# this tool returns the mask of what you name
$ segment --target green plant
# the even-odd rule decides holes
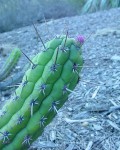
[[[13,87],[15,86],[13,85],[16,85],[21,82],[25,72],[28,68],[30,66],[29,64],[25,65],[25,66],[22,70],[22,71],[17,73],[12,77],[10,76],[12,72],[12,71],[16,65],[19,60],[21,56],[21,50],[18,48],[14,48],[8,57],[1,69],[0,74],[0,91],[4,91],[9,89]]]
[[[1,69],[0,74],[0,81],[2,81],[8,77],[8,76],[11,72],[13,68],[14,68],[18,61],[21,55],[21,53],[20,49],[16,48],[14,49],[13,49],[10,55]]]
[[[82,13],[93,12],[100,10],[103,10],[116,7],[120,7],[120,0],[85,0],[85,2],[82,9]]]
[[[14,98],[3,107],[2,112],[0,119],[0,150],[14,150],[27,149],[33,141],[41,135],[44,129],[52,120],[57,113],[58,109],[60,109],[67,99],[69,94],[70,94],[77,84],[79,80],[79,74],[81,70],[83,65],[83,61],[81,51],[81,47],[84,41],[83,37],[79,36],[76,40],[70,38],[69,39],[67,35],[65,36],[58,37],[48,42],[44,46],[44,51],[38,54],[32,59],[30,68],[26,72],[23,78],[21,85],[15,90]]]

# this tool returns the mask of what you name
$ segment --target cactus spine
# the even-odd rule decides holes
[[[14,97],[11,101],[6,104],[2,110],[3,114],[2,112],[0,119],[0,150],[14,150],[27,149],[33,141],[41,135],[44,129],[52,120],[57,113],[57,110],[60,109],[67,99],[70,93],[76,86],[79,79],[79,74],[81,70],[83,64],[83,60],[81,54],[81,47],[80,42],[66,36],[61,36],[63,37],[56,38],[50,41],[45,44],[44,51],[38,54],[33,58],[31,66],[26,72],[24,76],[21,84],[15,92]]]

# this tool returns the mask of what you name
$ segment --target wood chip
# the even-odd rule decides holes
[[[93,122],[97,121],[97,118],[91,118],[78,120],[72,120],[68,118],[64,118],[64,120],[68,123],[78,123],[89,122]]]
[[[71,144],[64,150],[73,150],[74,146],[75,145]]]
[[[112,120],[107,120],[108,123],[114,128],[119,131],[120,131],[120,129],[116,123],[111,121]]]
[[[52,141],[56,140],[56,131],[52,130],[51,132],[50,130],[50,141]]]
[[[100,86],[97,86],[97,87],[93,94],[92,95],[92,99],[94,99],[97,95],[98,92],[100,88]]]
[[[93,143],[94,142],[90,141],[89,142],[85,150],[91,150]]]

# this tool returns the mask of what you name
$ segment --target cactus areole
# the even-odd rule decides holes
[[[68,99],[68,95],[72,92],[77,84],[79,79],[79,75],[83,65],[83,61],[81,51],[81,39],[79,36],[78,40],[73,39],[66,36],[62,36],[54,39],[46,43],[43,52],[39,53],[32,59],[32,63],[30,68],[26,72],[23,78],[21,85],[16,89],[15,93],[11,99],[3,108],[1,112],[0,119],[0,150],[15,150],[28,149],[32,142],[39,137],[42,133],[45,127],[50,123],[57,113],[57,112],[62,106],[66,101]],[[83,45],[83,39],[82,42]]]

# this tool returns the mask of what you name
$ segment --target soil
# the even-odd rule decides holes
[[[83,35],[86,39],[85,43],[83,47],[84,66],[81,75],[81,79],[79,83],[75,89],[75,93],[71,93],[68,100],[62,108],[58,112],[52,123],[46,127],[44,132],[32,145],[29,149],[40,150],[38,149],[45,150],[120,150],[120,16],[120,8],[118,8],[86,15],[72,17],[68,17],[56,20],[52,20],[46,23],[40,24],[36,24],[39,32],[44,42],[58,35],[64,34],[67,28],[69,32],[69,37],[76,38],[77,35]],[[5,52],[0,53],[0,66],[2,66],[8,55],[10,51],[10,46],[16,46],[20,48],[30,57],[32,57],[41,50],[42,44],[37,40],[37,36],[32,25],[27,27],[21,28],[8,32],[0,34],[0,49]],[[14,69],[12,75],[22,70],[23,66],[27,63],[27,59],[23,56],[22,56],[16,68]],[[10,99],[6,96],[6,92],[2,92],[0,99],[0,106],[2,107],[5,102]],[[7,91],[8,95],[12,95],[13,91]]]

